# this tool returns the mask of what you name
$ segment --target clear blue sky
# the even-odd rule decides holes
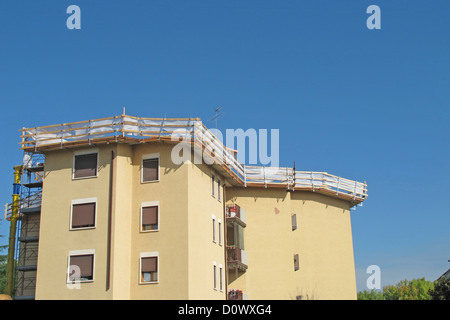
[[[450,4],[449,0],[419,1],[394,0],[312,1],[285,0],[275,1],[250,0],[96,1],[74,0],[0,1],[0,99],[3,149],[0,164],[0,199],[2,203],[11,202],[13,166],[20,163],[22,155],[18,145],[20,128],[92,119],[121,114],[124,105],[129,115],[152,117],[201,117],[207,126],[216,106],[221,105],[225,114],[219,119],[219,128],[280,129],[280,166],[291,166],[295,160],[297,169],[321,171],[368,183],[369,197],[362,207],[351,213],[358,289],[364,289],[367,276],[365,269],[372,264],[380,265],[382,285],[393,284],[401,280],[423,277],[433,281],[450,267],[450,216],[448,200],[450,191],[449,137],[450,101]],[[367,7],[372,4],[381,7],[381,30],[370,30],[366,27]],[[81,30],[68,30],[66,7],[76,3],[81,9]],[[0,234],[8,235],[8,223],[0,220]]]

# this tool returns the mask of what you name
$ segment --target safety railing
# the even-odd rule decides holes
[[[28,151],[35,151],[87,144],[92,144],[104,141],[115,141],[131,139],[141,142],[160,140],[166,140],[178,142],[182,141],[194,145],[194,150],[201,151],[205,159],[220,165],[230,173],[236,179],[242,181],[244,177],[244,167],[236,158],[233,151],[224,146],[220,140],[204,126],[198,118],[167,119],[163,118],[142,118],[123,115],[114,117],[41,127],[21,129],[22,134],[21,149]]]
[[[226,247],[227,251],[227,259],[228,263],[237,263],[241,264],[246,267],[248,266],[248,256],[246,251],[237,247],[233,245],[230,246],[230,245]]]
[[[47,149],[59,148],[104,142],[130,140],[145,142],[160,140],[165,140],[188,143],[194,146],[194,150],[201,151],[203,159],[208,161],[212,164],[219,164],[236,181],[241,185],[247,187],[281,187],[291,190],[310,190],[329,194],[360,202],[367,198],[367,184],[343,178],[322,172],[297,171],[293,168],[281,167],[245,166],[239,162],[234,151],[224,146],[222,142],[207,128],[203,125],[199,118],[166,119],[162,118],[145,118],[122,115],[108,118],[32,128],[23,128],[21,138],[21,148],[29,152],[36,152]]]
[[[32,194],[32,195],[24,197],[19,200],[19,208],[18,212],[20,217],[21,211],[21,210],[33,208],[41,206],[42,198],[42,191],[38,191],[38,192]],[[13,203],[8,203],[10,204],[5,204],[5,211],[4,216],[6,220],[10,220],[10,219],[12,215]]]
[[[288,168],[251,166],[245,166],[245,186],[251,186],[280,187],[285,187],[291,190],[306,190],[324,192],[338,196],[346,196],[355,200],[364,200],[367,196],[367,184],[343,178],[323,172],[301,171],[297,171],[292,168]]]
[[[226,215],[227,221],[235,221],[239,224],[244,227],[246,226],[246,211],[238,205],[234,204],[233,206],[230,206],[226,208]]]

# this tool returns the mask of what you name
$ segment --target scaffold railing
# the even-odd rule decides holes
[[[32,194],[28,196],[24,197],[19,200],[19,218],[22,210],[34,208],[41,206],[42,198],[42,191],[38,191],[38,192]],[[4,216],[6,220],[10,220],[12,213],[12,208],[13,204],[11,203],[7,203],[9,204],[5,204],[5,212]]]
[[[175,142],[184,141],[210,154],[214,164],[222,167],[233,179],[237,184],[246,187],[281,187],[290,190],[307,190],[342,197],[355,203],[363,202],[367,197],[367,184],[332,175],[325,172],[298,171],[294,168],[284,167],[244,166],[237,158],[236,151],[228,148],[204,125],[199,118],[147,118],[124,115],[99,119],[31,128],[21,128],[22,135],[21,148],[27,152],[41,152],[48,150],[104,143],[115,142],[125,142],[142,143],[154,141],[170,141]]]

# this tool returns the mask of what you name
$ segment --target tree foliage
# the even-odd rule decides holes
[[[366,290],[358,292],[357,297],[358,300],[385,300],[384,296],[382,291],[378,290]]]
[[[434,286],[433,282],[425,280],[425,278],[420,278],[422,279],[404,280],[401,281],[395,285],[391,285],[383,287],[383,293],[387,301],[388,300],[430,300],[431,298],[429,292]]]
[[[437,284],[436,282],[429,281],[424,278],[419,278],[421,279],[405,280],[401,281],[395,285],[384,286],[382,290],[374,290],[358,292],[358,300],[430,300],[434,298],[432,292],[434,292]],[[435,294],[438,297],[446,297],[442,292],[445,292],[446,287],[448,291],[448,286],[450,286],[450,282],[442,285],[443,291]]]
[[[430,295],[432,300],[450,300],[450,277],[446,277],[444,276],[435,282],[434,289],[430,291]]]
[[[1,294],[5,293],[6,281],[6,273],[7,259],[7,255],[3,255],[1,254],[5,249],[6,251],[7,246],[0,246],[0,294]],[[1,238],[3,236],[1,235],[0,235]]]

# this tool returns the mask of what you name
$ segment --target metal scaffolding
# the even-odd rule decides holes
[[[14,299],[19,300],[29,300],[34,299],[35,293],[39,234],[43,176],[45,158],[43,154],[37,153],[32,153],[25,151],[23,159],[20,188],[20,195],[18,203],[17,220],[15,239],[15,248],[14,259],[16,264],[15,269],[15,277],[13,280],[15,290]],[[5,218],[11,221],[13,219],[13,204],[7,204],[5,210]]]

